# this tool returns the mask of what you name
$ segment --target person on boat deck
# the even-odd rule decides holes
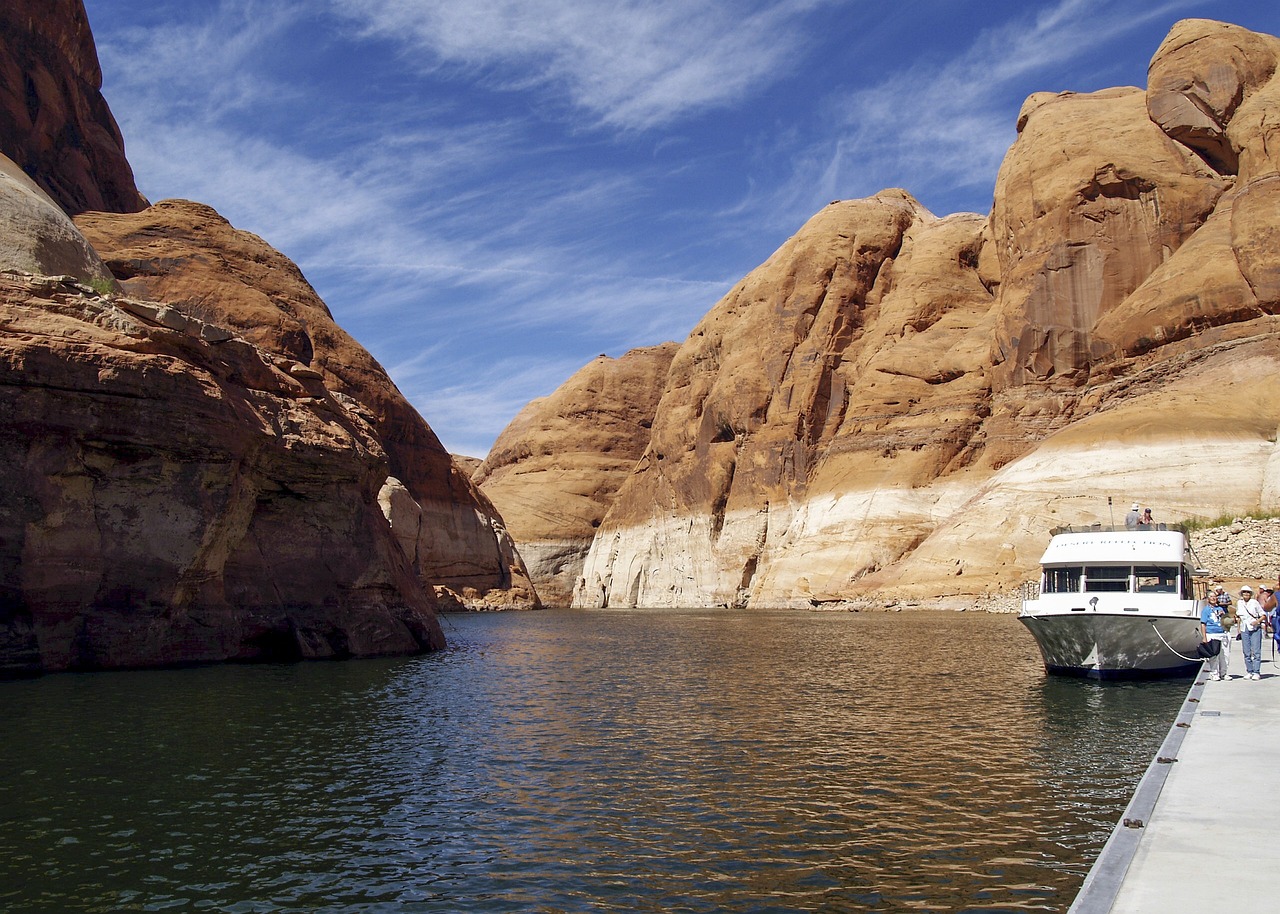
[[[1200,614],[1202,638],[1203,643],[1215,639],[1221,643],[1218,654],[1205,660],[1204,667],[1208,672],[1210,680],[1226,680],[1229,657],[1229,625],[1224,625],[1224,618],[1228,613],[1231,606],[1223,607],[1218,603],[1218,594],[1223,592],[1221,587],[1207,598]]]
[[[1133,503],[1130,510],[1125,518],[1125,525],[1126,529],[1133,530],[1137,529],[1138,524],[1141,517],[1141,509],[1139,503]]]
[[[1154,522],[1150,507],[1143,510],[1142,516],[1138,519],[1137,523],[1139,527],[1148,526],[1152,526]]]
[[[1266,615],[1259,602],[1254,597],[1252,588],[1247,585],[1241,588],[1237,611],[1241,627],[1241,639],[1247,678],[1251,680],[1261,680],[1260,669],[1262,645],[1263,623]]]

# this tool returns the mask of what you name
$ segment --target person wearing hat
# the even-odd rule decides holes
[[[1125,518],[1125,527],[1129,530],[1136,530],[1141,516],[1141,508],[1140,504],[1135,502],[1131,506],[1131,508]]]
[[[1247,679],[1260,680],[1261,647],[1262,643],[1263,625],[1266,615],[1259,602],[1254,598],[1252,586],[1246,585],[1241,587],[1237,610],[1241,628],[1241,638]]]

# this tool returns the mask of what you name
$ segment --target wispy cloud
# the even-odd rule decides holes
[[[802,14],[842,0],[776,0],[772,2],[690,3],[685,0],[626,0],[608,5],[567,0],[399,0],[333,0],[336,8],[361,23],[368,32],[410,44],[437,63],[483,70],[496,87],[517,88],[542,87],[563,96],[571,106],[587,111],[599,124],[623,129],[644,129],[743,98],[744,94],[783,75],[801,56],[794,53],[802,37]]]
[[[799,218],[832,198],[867,196],[887,187],[903,187],[926,202],[940,201],[940,215],[951,211],[947,204],[960,199],[985,212],[999,166],[1015,136],[1016,113],[1023,98],[1032,91],[1087,90],[1089,86],[1054,84],[1060,73],[1087,54],[1128,40],[1134,31],[1195,5],[1195,0],[1178,0],[1154,6],[1134,1],[1062,0],[1044,10],[1025,13],[980,33],[974,41],[949,56],[901,66],[876,83],[831,100],[827,109],[832,123],[825,137],[796,149],[793,174],[773,187],[741,202],[744,210],[758,208]]]
[[[288,50],[271,60],[265,49],[297,49],[308,39],[337,42],[338,28],[321,29],[294,4],[259,20],[254,0],[231,0],[188,12],[185,22],[109,30],[99,48],[110,79],[107,89],[144,191],[154,198],[180,196],[211,203],[238,227],[255,232],[298,262],[339,319],[383,364],[448,445],[479,453],[530,396],[548,393],[595,354],[682,336],[733,279],[658,272],[638,237],[633,247],[617,244],[618,215],[644,205],[664,166],[608,167],[608,145],[593,165],[588,141],[570,145],[562,136],[538,134],[512,112],[484,115],[432,95],[409,107],[398,96],[352,106],[351,98],[308,99],[290,111],[300,87],[287,81]]]
[[[263,63],[277,52],[282,35],[304,15],[304,7],[292,0],[267,3],[260,0],[225,0],[219,3],[188,8],[185,16],[148,25],[111,25],[112,43],[99,47],[107,84],[125,86],[130,93],[145,95],[147,100],[199,120],[210,120],[235,112],[252,111],[265,97],[277,101],[287,90],[287,84],[263,78]]]

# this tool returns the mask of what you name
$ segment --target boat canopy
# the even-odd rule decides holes
[[[1179,530],[1154,530],[1150,531],[1067,532],[1054,534],[1040,561],[1041,566],[1070,565],[1182,565],[1186,559],[1186,536]]]

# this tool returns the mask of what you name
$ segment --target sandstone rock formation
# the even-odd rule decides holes
[[[0,261],[10,269],[45,275],[65,275],[82,282],[98,285],[103,291],[116,288],[115,280],[94,250],[66,216],[40,188],[8,158],[0,155]]]
[[[672,342],[659,346],[633,350],[614,360],[602,355],[588,364],[548,397],[532,401],[508,425],[474,475],[475,481],[501,512],[544,604],[567,607],[589,546],[618,489],[648,445],[653,417],[677,345]]]
[[[537,596],[498,513],[457,468],[429,426],[408,403],[374,358],[340,327],[295,264],[253,234],[237,230],[208,206],[170,199],[133,214],[86,213],[76,221],[131,297],[164,302],[183,315],[227,328],[272,355],[278,368],[305,383],[318,383],[362,412],[375,430],[388,461],[390,474],[417,507],[408,512],[396,511],[391,522],[411,525],[414,545],[407,551],[415,571],[451,606],[478,608],[525,608],[537,605]]]
[[[139,193],[125,155],[120,131],[101,93],[102,75],[82,0],[6,0],[0,7],[0,153],[15,161],[64,211],[74,214],[88,210],[130,212],[145,208],[147,202]]]
[[[7,245],[0,266],[0,503],[0,675],[215,661],[358,656],[413,652],[444,645],[430,595],[415,577],[376,501],[389,470],[377,431],[361,405],[223,327],[161,304],[101,292],[68,276],[33,276],[22,250],[77,250],[78,260],[65,254],[58,264],[89,280],[108,275],[70,221],[33,187],[16,196],[0,184],[0,207],[8,235],[26,236],[25,245]]]
[[[1165,519],[1274,506],[1280,492],[1280,402],[1271,379],[1280,367],[1280,230],[1280,136],[1275,136],[1280,40],[1219,23],[1191,19],[1177,24],[1152,60],[1148,88],[1031,96],[1018,117],[1019,134],[998,175],[993,213],[935,218],[902,190],[830,205],[716,305],[675,354],[647,449],[617,494],[594,539],[574,596],[578,606],[837,605],[870,598],[972,597],[1012,585],[1034,569],[1049,527],[1065,521],[1109,521],[1108,495],[1120,506],[1138,497]]]

